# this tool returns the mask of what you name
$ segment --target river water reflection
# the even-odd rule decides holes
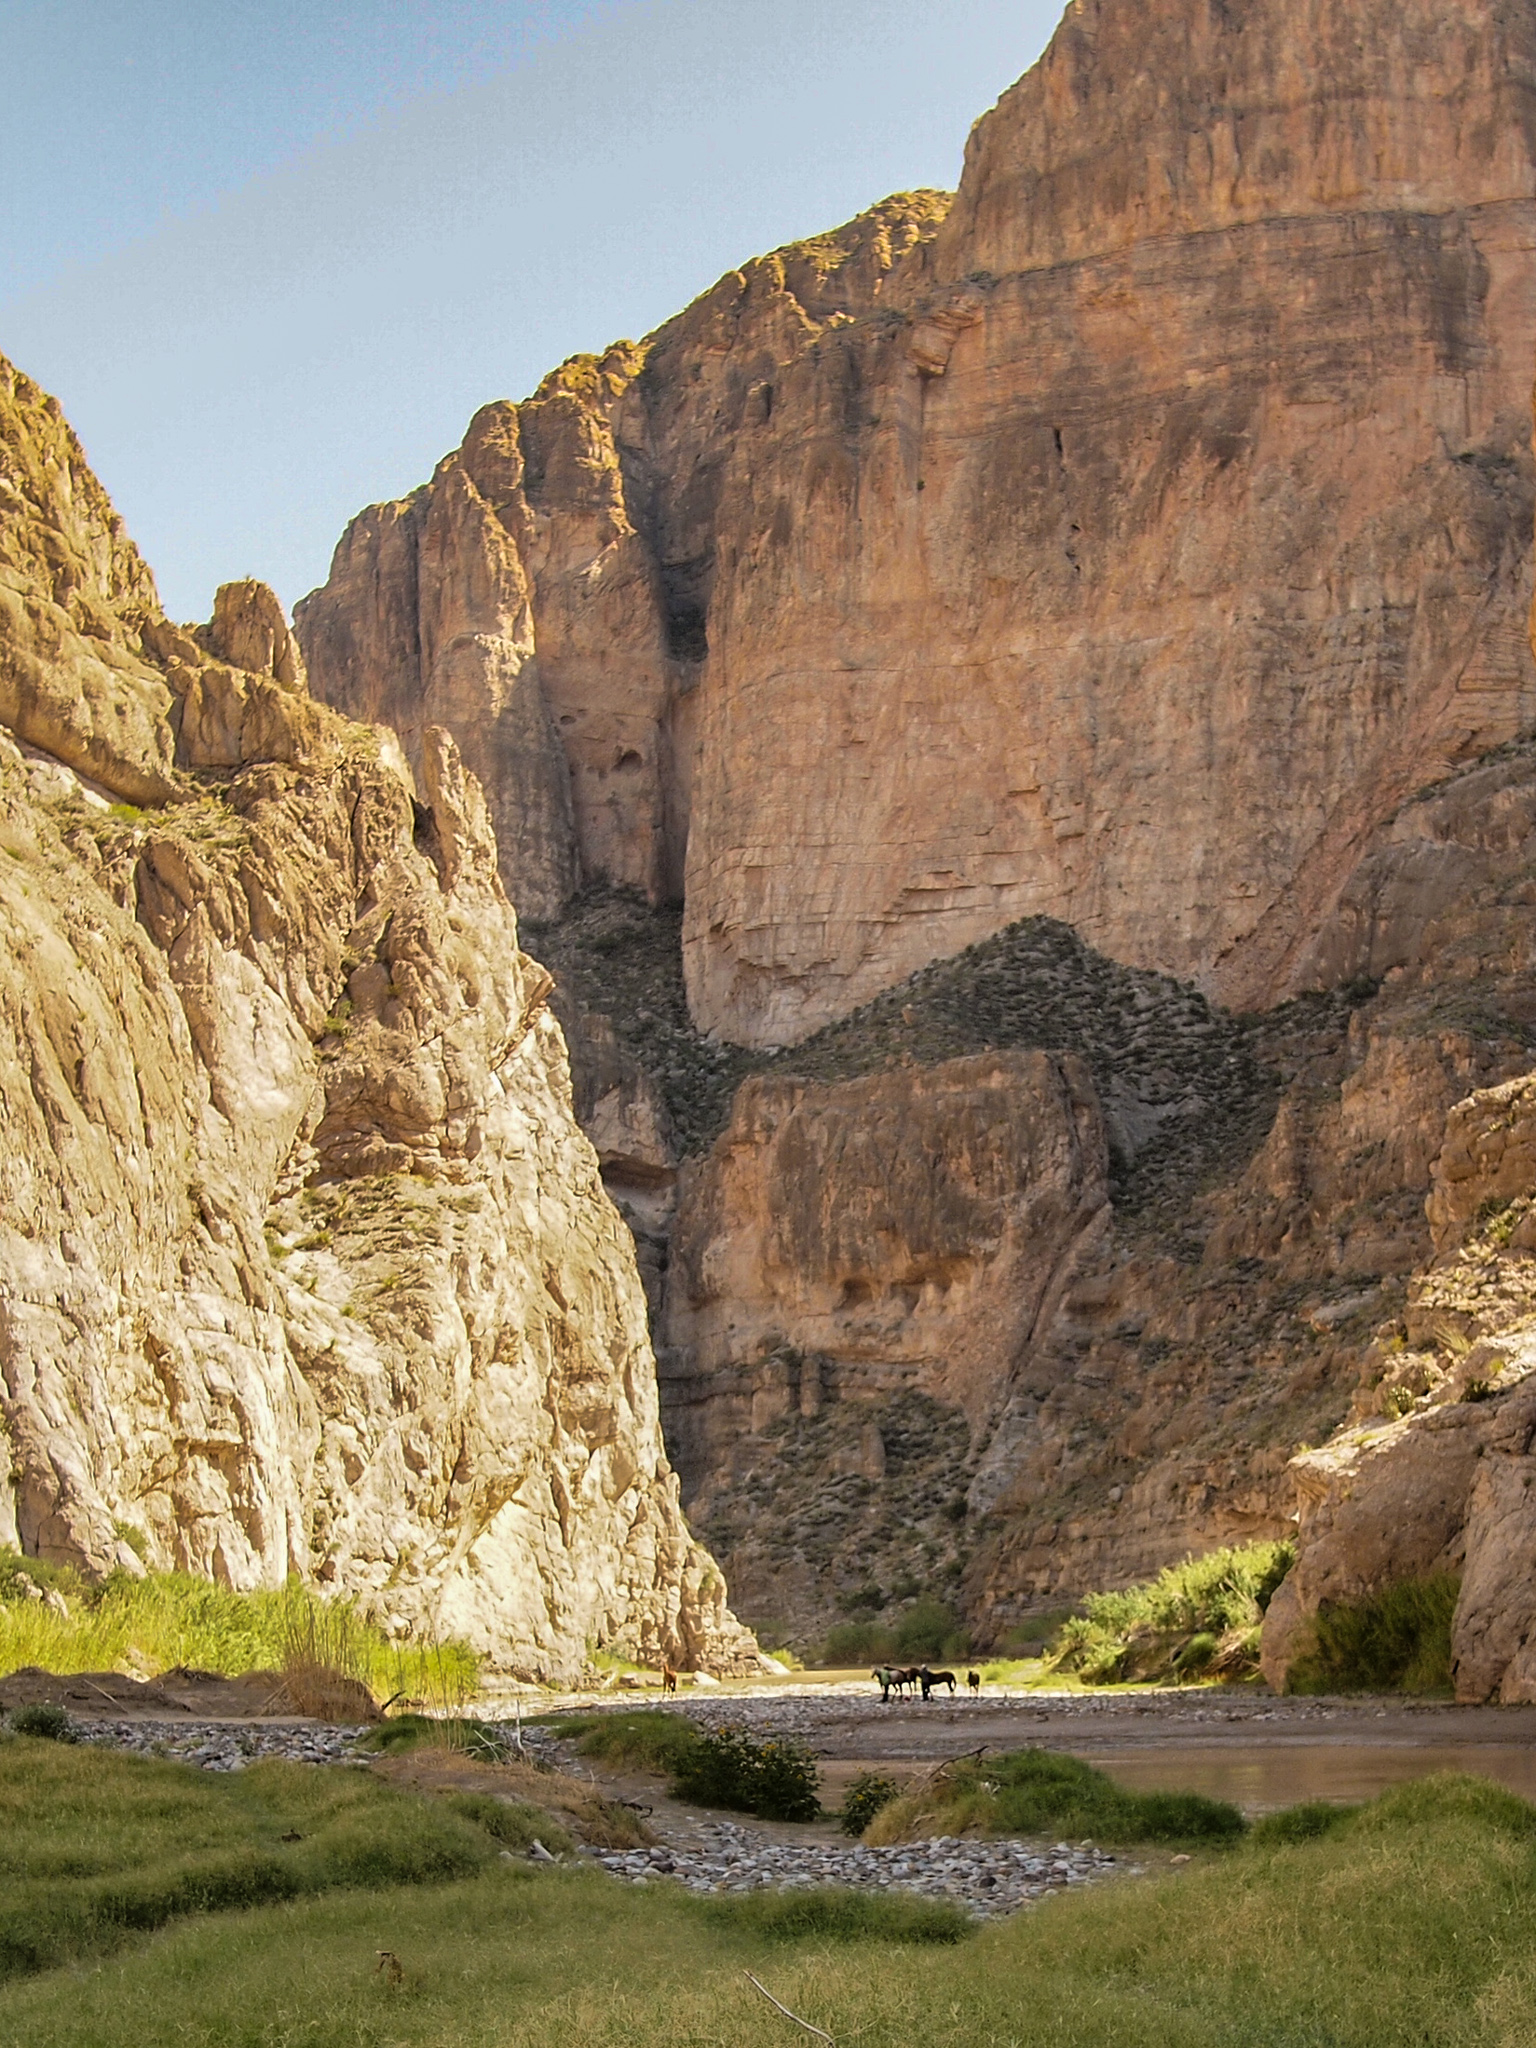
[[[1138,1791],[1194,1791],[1234,1803],[1252,1815],[1312,1799],[1350,1802],[1369,1799],[1400,1783],[1440,1771],[1468,1772],[1492,1778],[1525,1798],[1536,1801],[1536,1749],[1524,1743],[1408,1744],[1326,1742],[1176,1744],[1156,1749],[1095,1747],[1084,1756],[1128,1789]]]

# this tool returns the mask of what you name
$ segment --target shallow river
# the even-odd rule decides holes
[[[1536,1800],[1536,1750],[1524,1743],[1427,1744],[1351,1742],[1257,1742],[1251,1745],[1227,1740],[1219,1744],[1187,1744],[1159,1749],[1094,1747],[1084,1756],[1130,1790],[1191,1790],[1233,1802],[1253,1814],[1313,1799],[1355,1801],[1370,1798],[1397,1784],[1438,1771],[1470,1772],[1492,1778],[1528,1799]]]

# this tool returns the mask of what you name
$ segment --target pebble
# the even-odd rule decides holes
[[[116,1722],[92,1719],[74,1723],[80,1742],[188,1762],[208,1771],[236,1772],[256,1760],[273,1757],[314,1764],[334,1764],[351,1762],[354,1744],[368,1729],[308,1725],[137,1720]]]
[[[1044,1846],[1016,1840],[982,1841],[945,1837],[894,1847],[874,1847],[854,1841],[845,1846],[769,1840],[738,1824],[701,1823],[698,1848],[673,1844],[626,1852],[587,1850],[580,1852],[623,1881],[644,1885],[655,1878],[673,1879],[695,1893],[736,1894],[771,1888],[790,1890],[824,1886],[897,1891],[960,1905],[982,1919],[1000,1918],[1045,1897],[1120,1873],[1117,1859],[1089,1844]]]

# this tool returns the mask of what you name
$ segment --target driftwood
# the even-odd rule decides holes
[[[751,1972],[746,1971],[747,1979],[768,2001],[779,2013],[822,2041],[828,2044],[828,2048],[835,2048],[835,2043],[832,2036],[794,2013],[773,1996]]]

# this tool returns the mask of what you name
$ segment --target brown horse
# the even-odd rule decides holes
[[[662,1674],[662,1678],[664,1694],[675,1694],[677,1690],[678,1673],[670,1664],[664,1663]]]
[[[973,1669],[968,1671],[967,1682],[972,1697],[979,1697],[982,1680],[980,1673]]]
[[[924,1701],[929,1699],[931,1691],[947,1683],[951,1697],[955,1694],[957,1683],[955,1672],[947,1670],[933,1670],[924,1665],[920,1670],[918,1675]]]

